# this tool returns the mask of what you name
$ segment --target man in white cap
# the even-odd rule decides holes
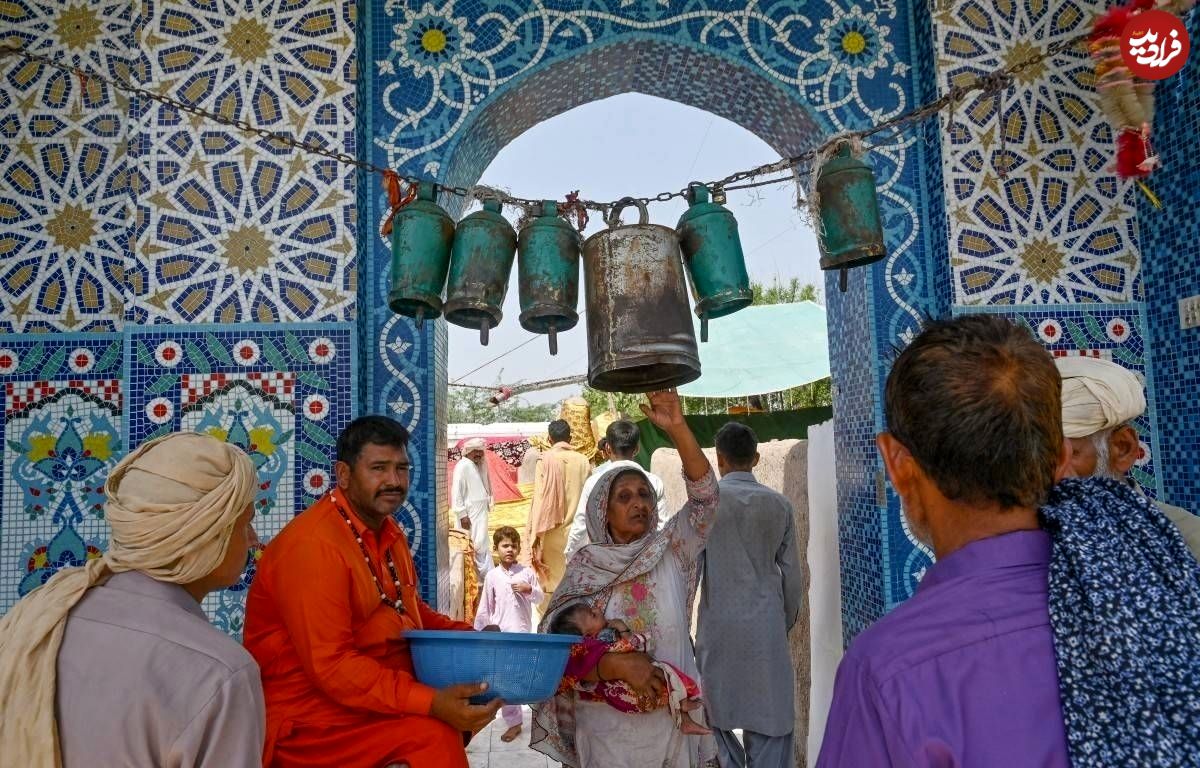
[[[256,539],[251,523],[257,479],[252,461],[237,447],[197,433],[177,433],[144,444],[115,466],[106,483],[105,517],[113,533],[106,553],[81,567],[63,569],[13,607],[0,623],[0,762],[6,765],[40,768],[105,765],[247,768],[261,765],[265,720],[259,669],[248,651],[210,624],[199,606],[205,594],[237,583]]]
[[[474,551],[476,568],[481,581],[493,565],[488,530],[488,517],[494,503],[486,461],[486,441],[479,436],[466,441],[462,446],[463,458],[455,465],[451,487],[451,512],[462,527],[470,532]]]
[[[1072,470],[1077,477],[1104,477],[1121,480],[1136,486],[1128,474],[1140,455],[1139,438],[1131,422],[1145,412],[1146,404],[1142,383],[1133,372],[1111,361],[1091,357],[1072,356],[1056,358],[1056,362],[1062,381],[1063,430],[1072,447]],[[1155,502],[1165,515],[1178,527],[1189,549],[1200,559],[1200,518],[1181,508]]]

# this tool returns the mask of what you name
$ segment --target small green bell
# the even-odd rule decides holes
[[[836,155],[824,164],[820,171],[816,185],[819,201],[821,227],[817,237],[821,253],[820,266],[823,270],[840,270],[839,287],[843,293],[846,289],[848,269],[873,263],[885,258],[887,254],[880,215],[874,175],[870,167],[852,156],[850,144],[844,141],[839,147]]]
[[[500,213],[501,205],[497,199],[484,200],[483,209],[472,213],[458,223],[452,249],[444,310],[447,321],[463,327],[480,329],[480,343],[487,346],[490,329],[499,324],[517,245],[516,231]]]
[[[558,215],[557,202],[547,199],[535,208],[536,218],[520,231],[518,241],[518,270],[521,313],[519,320],[521,326],[528,331],[548,335],[551,355],[557,354],[557,333],[573,328],[578,322],[577,311],[581,238],[579,233]]]
[[[392,221],[392,258],[391,287],[388,299],[389,306],[395,313],[416,318],[419,327],[426,318],[437,318],[442,312],[441,293],[446,280],[454,231],[454,221],[437,203],[434,182],[419,182],[417,199],[397,211]]]
[[[708,186],[693,182],[689,185],[687,197],[690,206],[682,215],[677,226],[677,232],[695,302],[694,312],[701,320],[701,341],[707,341],[707,323],[710,318],[717,318],[736,312],[752,303],[752,294],[735,217],[727,208],[710,200]]]

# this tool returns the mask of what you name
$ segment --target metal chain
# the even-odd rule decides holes
[[[788,177],[760,181],[757,177],[787,172],[793,176],[800,167],[807,167],[831,145],[854,139],[863,140],[890,130],[895,131],[930,118],[973,93],[1002,93],[1011,87],[1015,77],[1043,62],[1089,40],[1090,32],[1050,44],[1044,50],[1013,65],[976,78],[966,84],[952,87],[939,98],[868,129],[844,133],[827,140],[820,146],[795,155],[731,174],[719,180],[701,183],[716,197],[726,191],[764,186],[787,181]],[[289,133],[262,128],[247,121],[211,111],[150,90],[120,78],[106,76],[9,43],[0,47],[0,56],[17,55],[87,79],[96,80],[117,89],[226,126],[233,127],[272,143],[318,155],[381,176],[392,174],[391,170],[357,158],[353,155],[301,140]],[[498,190],[434,184],[438,190],[463,198],[480,199],[498,197],[502,203],[517,206],[527,211],[541,202],[513,196]],[[652,197],[633,198],[635,202],[646,205],[687,197],[688,188],[673,192],[662,192]],[[577,203],[586,209],[600,212],[604,218],[619,201],[602,202],[580,199]],[[407,184],[416,184],[420,179],[401,177]],[[867,149],[882,145],[872,143]]]

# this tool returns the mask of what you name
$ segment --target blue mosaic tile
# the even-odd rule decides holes
[[[122,360],[122,336],[113,334],[41,334],[37,335],[0,335],[0,435],[3,439],[0,467],[0,614],[63,567],[82,564],[106,548],[108,533],[102,512],[104,479],[124,452]]]
[[[1200,389],[1200,328],[1181,330],[1177,300],[1200,294],[1200,221],[1195,214],[1200,207],[1200,145],[1194,138],[1200,134],[1200,56],[1193,54],[1184,69],[1176,76],[1160,83],[1156,89],[1157,106],[1155,144],[1163,164],[1148,181],[1164,203],[1164,210],[1155,210],[1144,200],[1139,201],[1141,252],[1146,255],[1143,265],[1151,339],[1150,347],[1160,416],[1157,463],[1165,501],[1200,513],[1200,406],[1196,397]],[[1200,40],[1200,13],[1193,11],[1186,21],[1192,41]]]
[[[124,418],[129,447],[177,430],[201,431],[241,446],[251,456],[259,473],[255,527],[264,545],[294,516],[312,504],[334,483],[333,467],[336,438],[355,415],[356,359],[355,328],[349,323],[222,326],[152,326],[127,329],[125,341],[126,373],[129,395]],[[243,627],[245,591],[253,574],[253,563],[262,550],[252,553],[242,583],[208,596],[203,605],[218,627],[237,636]],[[414,514],[407,508],[396,516],[412,538],[420,531]]]

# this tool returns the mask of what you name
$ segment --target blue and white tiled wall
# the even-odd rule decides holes
[[[1154,190],[1164,202],[1164,210],[1155,210],[1142,199],[1138,205],[1147,311],[1150,332],[1148,338],[1154,370],[1156,400],[1159,412],[1157,465],[1165,501],[1200,513],[1200,381],[1200,328],[1180,329],[1178,299],[1200,295],[1200,202],[1200,146],[1194,138],[1200,133],[1200,56],[1194,54],[1180,74],[1162,83],[1157,90],[1156,146],[1164,165],[1151,179]],[[1200,12],[1192,11],[1186,27],[1193,41],[1200,39]]]
[[[54,567],[83,559],[103,548],[105,531],[94,511],[96,479],[129,446],[174,426],[211,431],[254,446],[262,465],[268,536],[327,482],[332,435],[355,413],[388,413],[412,428],[416,467],[411,501],[400,516],[412,536],[426,599],[439,595],[443,516],[446,331],[435,321],[420,328],[387,312],[388,250],[378,231],[384,204],[378,180],[87,82],[10,59],[0,65],[0,334],[0,378],[4,391],[5,474],[0,480],[0,610]],[[18,0],[0,6],[4,34],[32,47],[405,172],[469,187],[500,148],[531,125],[587,101],[634,90],[690,103],[736,121],[785,154],[813,146],[822,136],[884,120],[943,92],[961,78],[1004,65],[1083,28],[1102,2],[1014,3],[823,0],[798,7],[793,0],[554,0],[533,6],[510,0],[372,0],[343,4],[243,0],[77,4]],[[1055,352],[1109,355],[1146,376],[1154,406],[1139,426],[1147,450],[1138,479],[1175,502],[1200,507],[1195,468],[1200,421],[1193,399],[1200,346],[1170,323],[1176,297],[1200,292],[1194,229],[1198,158],[1186,139],[1197,110],[1196,63],[1160,91],[1160,151],[1168,165],[1154,177],[1169,210],[1152,214],[1107,171],[1110,138],[1093,101],[1087,55],[1073,51],[1002,98],[978,98],[867,155],[877,175],[890,255],[886,261],[851,275],[849,293],[827,290],[834,375],[844,616],[848,638],[911,594],[931,559],[909,536],[872,444],[883,422],[880,392],[894,351],[911,339],[924,315],[997,310],[1030,325]],[[209,601],[213,616],[232,632],[241,620],[239,594],[227,593]],[[462,213],[462,200],[443,200],[452,214]]]

